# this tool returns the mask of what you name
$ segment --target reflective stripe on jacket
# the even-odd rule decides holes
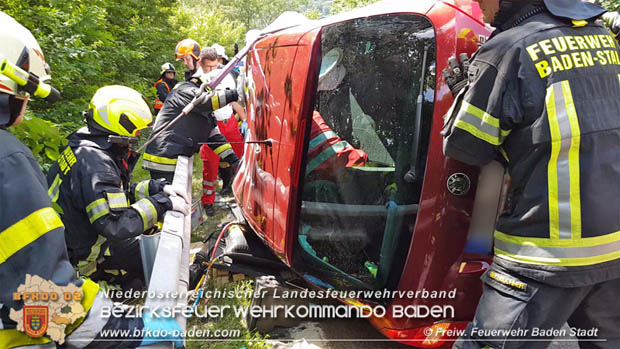
[[[179,155],[190,157],[198,151],[201,143],[209,142],[212,149],[224,160],[230,163],[235,163],[238,159],[230,149],[230,145],[220,132],[215,119],[211,113],[213,109],[219,108],[219,101],[215,98],[212,105],[201,104],[194,108],[188,115],[181,118],[167,130],[160,133],[146,148],[143,161],[143,169],[174,173],[177,159]],[[193,79],[190,81],[178,83],[168,96],[157,118],[154,130],[158,130],[178,116],[185,106],[191,102],[197,92],[199,80]]]
[[[0,129],[0,177],[2,181],[0,188],[0,283],[0,294],[0,347],[4,348],[49,343],[50,339],[46,337],[33,338],[16,329],[17,323],[9,318],[10,310],[22,311],[23,301],[14,301],[13,294],[26,279],[26,275],[37,276],[59,285],[65,285],[72,283],[82,289],[83,293],[82,305],[87,312],[91,309],[98,287],[89,280],[76,279],[66,252],[63,223],[51,206],[45,179],[31,152],[8,131]],[[82,319],[68,325],[68,334],[81,323]],[[96,336],[84,336],[85,341],[93,340]],[[107,319],[99,319],[103,326],[107,324]]]
[[[66,226],[65,232],[68,250],[71,261],[78,269],[82,275],[88,276],[94,273],[100,258],[111,255],[110,247],[113,243],[137,236],[154,226],[165,211],[166,202],[160,202],[153,195],[157,192],[149,190],[149,181],[133,184],[129,184],[130,167],[127,163],[127,149],[124,156],[109,143],[106,136],[91,135],[86,129],[81,129],[68,137],[69,145],[62,153],[57,162],[51,166],[48,176],[49,194]]]
[[[460,107],[456,108],[454,122],[445,139],[444,148],[446,155],[474,165],[483,165],[494,159],[507,160],[511,183],[506,210],[499,219],[495,236],[495,256],[532,269],[559,271],[583,271],[583,275],[591,274],[592,266],[609,266],[608,270],[600,273],[600,281],[619,276],[620,248],[620,166],[620,57],[617,43],[607,30],[595,24],[575,23],[558,19],[545,12],[528,19],[518,26],[493,36],[476,54],[469,71],[470,83]],[[552,279],[553,275],[533,274],[528,277]],[[576,276],[572,281],[580,283]]]

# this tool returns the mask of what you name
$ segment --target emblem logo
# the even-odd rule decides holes
[[[467,194],[471,186],[471,182],[468,176],[463,173],[453,173],[448,179],[446,184],[448,191],[452,194],[457,196],[461,196]]]
[[[23,309],[24,327],[24,331],[28,336],[33,337],[40,337],[44,335],[48,328],[48,306],[24,306]]]

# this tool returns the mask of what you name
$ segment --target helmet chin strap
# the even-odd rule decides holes
[[[5,94],[0,94],[0,127],[5,127],[10,125],[11,123],[11,118],[9,104],[9,95]]]
[[[8,94],[0,93],[0,127],[5,128],[11,126],[17,119],[22,110],[23,105],[24,101],[16,101],[15,98]],[[13,101],[10,100],[13,99]]]

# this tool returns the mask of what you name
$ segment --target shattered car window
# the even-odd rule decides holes
[[[419,201],[429,140],[434,98],[435,39],[432,25],[425,17],[414,15],[384,15],[335,24],[323,29],[321,41],[322,62],[318,80],[317,97],[309,132],[298,238],[298,248],[310,273],[328,285],[339,288],[372,288],[395,287],[410,244]]]

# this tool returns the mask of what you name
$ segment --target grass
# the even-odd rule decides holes
[[[207,348],[221,349],[256,348],[256,349],[269,348],[269,344],[265,343],[265,337],[255,332],[248,331],[247,328],[246,320],[242,318],[237,318],[232,310],[224,312],[223,317],[214,321],[210,321],[194,317],[189,319],[187,326],[187,330],[197,329],[208,330],[214,333],[219,330],[229,331],[234,330],[239,330],[239,335],[234,337],[225,338],[220,341],[202,341],[197,341],[204,337],[190,337],[186,344],[186,348],[190,349]],[[225,306],[236,307],[248,307],[251,302],[251,298],[238,297],[234,298],[213,298],[206,301],[202,301],[200,306],[214,306],[221,307]],[[221,286],[220,288],[233,289],[237,292],[242,293],[248,292],[251,294],[253,290],[252,282],[245,280],[236,283],[232,283]],[[213,289],[215,288],[211,282],[207,289]]]
[[[186,348],[191,349],[237,349],[241,348],[254,349],[270,348],[272,346],[264,341],[269,337],[247,329],[246,319],[237,318],[232,310],[225,313],[223,317],[214,319],[193,317],[188,319],[187,330],[200,330],[214,332],[220,330],[231,331],[240,330],[239,336],[223,338],[219,341],[212,339],[206,342],[205,337],[187,337]],[[216,211],[214,216],[207,219],[205,223],[193,230],[191,236],[191,243],[201,242],[211,233],[219,233],[222,224],[234,219],[227,208],[216,206]],[[194,158],[192,182],[192,196],[195,201],[202,195],[202,162],[197,154]],[[214,298],[207,301],[202,300],[200,305],[239,307],[246,307],[250,305],[251,298]],[[229,290],[233,289],[242,294],[247,291],[253,293],[253,283],[248,280],[242,280],[237,282],[216,286],[212,282],[208,283],[207,288],[212,290],[216,288]],[[142,158],[140,158],[132,174],[132,181],[137,182],[151,178],[149,172],[142,168]],[[217,192],[221,189],[222,184],[218,183]]]

